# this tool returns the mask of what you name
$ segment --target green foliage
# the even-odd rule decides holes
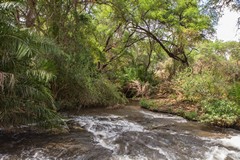
[[[156,78],[154,73],[149,72],[146,74],[145,75],[145,71],[140,65],[139,67],[135,66],[131,67],[125,68],[124,67],[121,71],[117,72],[117,74],[115,78],[117,78],[117,81],[122,85],[124,85],[130,83],[131,81],[138,80],[142,82],[148,82],[153,85],[156,85],[158,82]]]
[[[105,106],[125,102],[125,98],[119,91],[117,84],[124,87],[134,81],[139,95],[146,95],[150,86],[155,86],[160,82],[156,78],[155,73],[158,67],[158,63],[166,60],[167,55],[174,59],[174,64],[168,68],[171,79],[178,71],[182,70],[181,62],[186,67],[189,61],[187,55],[192,52],[196,43],[203,39],[203,33],[212,33],[212,25],[214,20],[201,9],[197,0],[169,0],[147,0],[131,1],[118,0],[102,2],[98,1],[45,1],[41,0],[36,3],[32,1],[11,1],[3,0],[0,4],[0,63],[0,124],[5,126],[35,123],[40,125],[55,126],[61,122],[61,118],[57,112],[57,109],[65,108],[70,109],[85,106],[94,106],[98,105]],[[239,73],[234,65],[229,65],[225,61],[221,71],[214,73],[222,64],[224,57],[223,52],[231,52],[230,59],[233,63],[238,63],[238,51],[229,49],[232,47],[237,48],[239,44],[233,43],[226,44],[216,43],[199,49],[204,56],[200,57],[190,57],[204,66],[211,66],[207,69],[203,67],[201,74],[185,72],[179,74],[175,81],[176,89],[188,99],[200,101],[209,97],[214,98],[223,98],[228,97],[232,100],[238,102],[238,91],[233,87],[230,91],[222,84],[229,84],[231,80],[237,81],[237,73]],[[143,107],[156,109],[156,103],[143,99],[140,103]],[[187,117],[193,118],[196,113],[187,113]],[[218,51],[218,58],[209,53]],[[217,63],[206,63],[216,59]]]
[[[229,96],[228,94],[229,99],[230,99],[240,105],[240,83],[239,82],[235,82],[231,87],[229,90]]]
[[[169,113],[173,113],[183,117],[189,120],[195,121],[199,119],[198,113],[195,111],[187,111],[181,108],[179,109],[178,109],[175,111]]]
[[[78,108],[84,106],[95,106],[99,105],[102,106],[106,106],[125,102],[124,96],[119,92],[117,87],[110,81],[104,76],[97,72],[96,68],[91,67],[94,66],[91,55],[83,54],[77,54],[69,55],[67,59],[63,57],[59,57],[55,58],[58,70],[56,79],[52,84],[52,89],[54,96],[56,99],[58,104],[58,108],[71,109]]]
[[[157,105],[154,101],[145,99],[141,99],[139,103],[141,107],[148,109],[153,110],[157,109]]]
[[[175,77],[174,81],[174,85],[176,92],[181,98],[190,100],[194,101],[198,103],[202,106],[202,114],[200,118],[202,122],[204,122],[220,126],[224,126],[228,127],[236,125],[237,121],[239,120],[240,114],[239,100],[240,96],[240,92],[238,64],[238,59],[235,55],[238,50],[238,43],[230,42],[221,42],[218,41],[214,42],[206,42],[199,46],[198,53],[193,51],[192,60],[192,68],[180,73]],[[190,118],[195,115],[189,115],[184,113],[183,116],[190,117]]]
[[[80,3],[77,5],[73,2],[63,1],[59,1],[55,4],[50,4],[43,0],[38,6],[44,8],[41,10],[42,14],[47,15],[50,17],[49,21],[45,21],[40,15],[40,20],[47,28],[44,27],[39,31],[48,33],[58,44],[66,54],[61,56],[55,55],[51,57],[56,67],[56,78],[51,83],[51,89],[55,99],[56,99],[58,109],[75,109],[84,106],[98,106],[96,105],[106,106],[125,102],[124,96],[119,92],[117,87],[104,75],[98,71],[97,64],[100,59],[103,61],[101,48],[96,39],[101,38],[100,34],[96,36],[98,27],[93,20],[92,14],[87,13],[85,4]],[[61,19],[65,19],[64,23],[61,23]],[[104,31],[100,33],[105,33]]]
[[[113,105],[119,103],[123,103],[127,102],[123,95],[119,92],[115,85],[113,85],[110,81],[103,77],[98,77],[94,78],[84,75],[84,77],[76,78],[78,77],[72,76],[71,79],[71,83],[65,82],[66,88],[61,90],[61,91],[58,95],[58,100],[61,104],[61,108],[69,109],[74,108],[76,108],[84,106],[106,106]]]
[[[198,1],[185,1],[181,0],[173,1],[169,1],[163,0],[159,1],[155,0],[154,1],[144,0],[136,1],[132,0],[128,1],[116,0],[115,1],[96,6],[93,11],[96,18],[92,21],[97,24],[97,28],[94,33],[96,34],[96,43],[100,51],[95,54],[95,60],[98,62],[100,70],[108,73],[112,79],[121,81],[120,83],[124,85],[132,80],[139,80],[143,82],[148,82],[154,85],[158,83],[155,78],[154,72],[159,61],[161,61],[164,54],[169,56],[177,61],[188,64],[186,54],[191,51],[195,44],[197,42],[202,39],[202,34],[207,33],[212,31],[212,23],[210,17],[202,12],[198,5]],[[118,75],[114,76],[115,72]]]
[[[135,67],[131,68],[124,68],[123,71],[118,73],[119,74],[119,78],[118,79],[122,85],[132,81],[132,80],[136,80],[140,77],[138,77],[137,68],[133,68]]]
[[[36,124],[45,127],[55,127],[59,125],[63,122],[56,110],[64,107],[73,108],[81,106],[101,105],[104,106],[125,102],[125,98],[119,93],[117,87],[104,77],[98,73],[92,54],[98,50],[94,45],[94,41],[85,37],[91,37],[83,33],[91,28],[91,17],[87,14],[82,13],[80,15],[75,12],[70,13],[74,15],[75,23],[78,27],[81,23],[82,28],[78,29],[74,25],[60,26],[56,23],[57,16],[67,16],[61,13],[58,15],[54,14],[51,20],[54,23],[48,24],[50,27],[48,31],[56,40],[62,50],[57,46],[51,40],[37,34],[33,30],[18,26],[13,24],[14,18],[10,12],[14,12],[16,6],[24,10],[24,5],[12,2],[8,2],[0,4],[0,38],[1,36],[0,51],[1,60],[0,67],[0,100],[1,104],[0,109],[0,118],[1,126],[7,127],[12,125],[17,126],[24,124]],[[68,35],[62,34],[58,33],[63,30],[67,30]],[[69,19],[68,23],[71,24],[72,20]],[[37,3],[42,6],[45,3]],[[42,14],[46,11],[42,9]]]
[[[192,112],[185,112],[183,116],[185,116],[183,117],[189,120],[197,120],[198,118],[198,113],[194,111],[190,111]]]
[[[194,74],[193,75],[191,71],[184,71],[186,72],[179,73],[176,79],[175,80],[175,86],[177,91],[181,92],[186,99],[194,101],[200,101],[205,99],[214,98],[221,98],[226,97],[227,91],[227,86],[228,88],[226,81],[220,76],[216,75],[215,76],[213,72],[205,71],[200,74]]]
[[[201,121],[208,123],[215,124],[213,125],[223,126],[227,127],[232,126],[236,123],[240,115],[240,106],[234,102],[227,100],[212,100],[208,101],[203,101],[202,104],[204,108],[204,113],[201,117]]]
[[[37,125],[45,127],[55,127],[59,125],[63,122],[56,110],[49,86],[49,81],[54,78],[53,66],[50,61],[45,61],[47,57],[47,54],[58,54],[59,50],[51,41],[31,33],[27,30],[21,30],[13,25],[11,23],[11,19],[2,11],[5,11],[6,6],[13,6],[9,4],[10,5],[2,4],[1,3],[0,14],[3,19],[0,19],[1,28],[0,33],[1,40],[0,47],[0,55],[1,59],[0,68],[0,108],[0,124],[5,127],[14,126],[18,126],[24,124],[36,123]]]

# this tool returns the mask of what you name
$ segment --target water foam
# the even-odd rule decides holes
[[[160,153],[159,154],[163,155],[169,160],[175,160],[176,158],[173,153],[171,155],[169,154],[161,148],[159,147],[154,147],[150,145],[146,145],[147,147],[151,149],[156,150]]]
[[[57,159],[54,157],[48,156],[47,151],[46,149],[39,148],[36,148],[32,149],[28,151],[24,151],[21,156],[23,158],[21,159],[32,160],[37,160],[35,159],[40,160],[48,160]],[[23,157],[28,157],[26,158]]]
[[[143,114],[145,118],[158,119],[170,119],[176,122],[181,123],[186,123],[187,121],[187,120],[181,117],[177,116],[163,114],[150,112],[140,110],[142,111],[139,112]]]
[[[228,138],[226,138],[220,139],[220,141],[224,146],[228,147],[232,147],[238,149],[240,152],[240,135],[235,135],[237,136],[232,136]]]
[[[230,158],[234,160],[239,160],[240,158],[240,135],[234,135],[236,136],[231,136],[226,138],[218,139],[209,139],[215,146],[209,148],[210,151],[205,154],[206,159],[209,160],[225,160],[226,158]],[[230,150],[229,148],[235,148]]]
[[[0,160],[7,160],[11,158],[7,155],[0,154]]]
[[[119,116],[112,115],[107,117],[101,116],[84,116],[76,117],[75,120],[76,121],[88,131],[91,132],[94,136],[94,140],[97,142],[103,147],[111,150],[114,151],[118,150],[118,145],[114,143],[121,133],[128,132],[144,132],[144,127],[136,123],[131,122],[126,120]]]
[[[239,151],[235,151],[229,150],[227,148],[215,146],[213,147],[211,147],[209,152],[206,153],[205,156],[207,160],[224,160],[228,157],[234,160],[238,160],[240,159],[240,155]]]
[[[136,156],[122,155],[115,155],[117,156],[113,156],[110,160],[148,160],[148,158],[144,156]]]

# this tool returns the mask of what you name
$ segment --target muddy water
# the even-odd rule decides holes
[[[180,117],[164,114],[154,113],[132,106],[113,110],[100,108],[96,109],[88,109],[82,110],[77,114],[71,114],[67,115],[69,124],[71,124],[70,133],[58,135],[31,134],[5,135],[0,135],[0,160],[11,159],[26,159],[30,160],[35,159],[39,160],[54,159],[60,159],[99,160],[126,160],[130,159],[137,160],[187,160],[191,159],[200,160],[240,160],[240,132],[235,130],[210,127],[193,122],[189,122]]]

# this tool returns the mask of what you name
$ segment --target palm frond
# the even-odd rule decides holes
[[[54,77],[54,65],[49,58],[53,55],[59,55],[64,54],[54,43],[53,41],[38,35],[27,29],[20,29],[12,23],[13,17],[11,17],[11,13],[18,7],[22,7],[20,3],[12,2],[7,2],[5,3],[0,3],[0,36],[1,40],[0,45],[0,90],[0,124],[6,126],[14,125],[15,126],[32,123],[36,123],[42,126],[56,124],[61,121],[61,117],[56,113],[56,109],[54,104],[54,100],[50,90],[50,82]]]
[[[4,10],[15,9],[17,7],[23,7],[21,3],[12,1],[13,2],[4,2],[0,3],[0,10]]]

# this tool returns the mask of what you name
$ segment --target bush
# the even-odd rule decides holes
[[[234,102],[227,100],[210,100],[208,101],[203,101],[202,104],[204,110],[204,114],[201,117],[201,121],[212,124],[220,126],[224,126],[226,127],[233,126],[237,121],[240,116],[240,106]]]
[[[193,111],[189,112],[185,112],[184,114],[184,118],[188,119],[189,120],[197,120],[198,116],[198,113],[196,111]]]
[[[239,82],[237,83],[235,82],[231,87],[229,91],[228,97],[233,101],[234,101],[240,105],[240,83]]]
[[[127,101],[125,97],[120,93],[115,85],[110,81],[105,78],[100,76],[99,78],[92,82],[91,94],[92,96],[95,100],[95,104],[99,105],[106,106],[117,104],[124,103]]]
[[[117,86],[115,85],[105,77],[98,73],[96,69],[93,67],[92,58],[86,55],[76,54],[77,55],[72,55],[67,59],[63,57],[57,57],[58,61],[58,72],[57,77],[52,84],[52,91],[56,99],[58,104],[58,108],[65,109],[69,110],[78,108],[84,106],[107,106],[125,102],[126,100],[124,96],[119,92]]]
[[[139,103],[141,107],[152,110],[155,110],[157,108],[157,104],[153,101],[151,100],[141,99]]]
[[[176,91],[178,98],[186,100],[190,100],[198,103],[201,105],[202,109],[200,118],[202,122],[204,122],[220,126],[224,126],[228,127],[236,125],[240,119],[240,92],[239,73],[238,64],[236,59],[226,59],[226,53],[232,56],[228,49],[223,51],[221,50],[215,45],[200,46],[199,50],[200,54],[196,52],[195,53],[192,58],[193,62],[191,64],[192,68],[188,68],[184,71],[177,74],[175,78],[173,79],[174,89]],[[194,113],[182,113],[183,116],[191,118],[197,115]]]
[[[60,107],[66,109],[72,109],[77,108],[83,106],[108,106],[116,104],[124,103],[126,102],[126,98],[120,93],[115,85],[111,82],[105,78],[100,76],[93,78],[89,76],[85,75],[87,76],[76,77],[74,76],[70,79],[72,79],[72,83],[69,82],[71,81],[66,81],[65,85],[68,86],[58,94],[58,100],[61,104]]]
[[[175,90],[183,95],[184,99],[195,101],[201,101],[209,98],[218,99],[225,98],[227,95],[228,90],[227,83],[224,78],[218,75],[213,75],[215,74],[209,71],[202,72],[201,74],[193,74],[192,75],[191,70],[186,70],[185,72],[179,73],[174,82]]]

